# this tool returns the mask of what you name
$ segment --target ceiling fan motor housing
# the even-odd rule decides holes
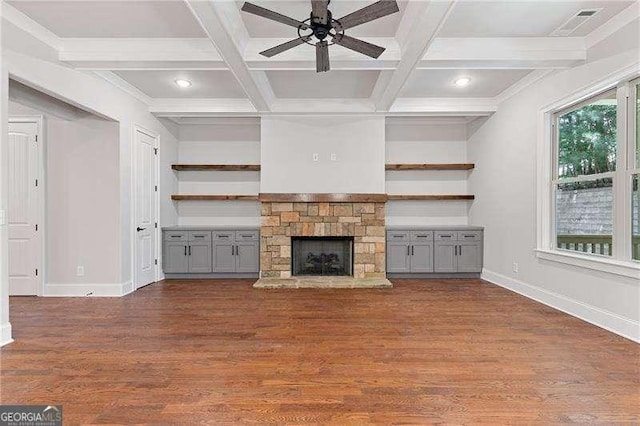
[[[331,12],[327,9],[327,16],[326,23],[323,23],[321,19],[313,16],[313,14],[311,14],[310,22],[310,26],[313,32],[313,34],[317,39],[322,41],[328,36],[330,31],[332,28],[332,16]]]

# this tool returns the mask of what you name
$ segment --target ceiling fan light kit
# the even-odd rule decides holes
[[[259,53],[269,58],[303,44],[316,45],[316,72],[325,72],[330,70],[329,45],[337,44],[349,49],[376,59],[384,52],[385,48],[346,35],[344,31],[357,26],[400,11],[395,0],[381,0],[338,19],[333,19],[332,14],[328,7],[330,0],[311,0],[312,11],[308,19],[300,21],[251,3],[245,2],[241,10],[268,19],[297,28],[298,34],[297,38]],[[330,36],[331,42],[326,41]]]

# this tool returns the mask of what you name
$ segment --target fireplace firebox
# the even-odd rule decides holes
[[[353,237],[292,237],[292,276],[353,276]]]

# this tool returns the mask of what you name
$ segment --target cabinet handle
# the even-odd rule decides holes
[[[462,253],[462,247],[460,244],[459,249],[459,254],[461,257]]]
[[[185,244],[184,249],[184,254],[186,257],[187,253],[187,247]]]
[[[236,255],[235,254],[235,246],[232,245],[231,247],[232,249],[232,256]]]
[[[454,246],[454,256],[457,256],[458,254],[457,249],[458,251],[458,246],[456,246],[458,245]]]
[[[189,244],[188,255],[191,256],[191,247]]]
[[[206,236],[204,235],[194,235],[194,238],[203,238]]]
[[[410,246],[407,246],[407,256],[411,255],[410,254]]]
[[[411,254],[413,257],[414,253],[414,248],[416,247],[412,246],[411,247]]]

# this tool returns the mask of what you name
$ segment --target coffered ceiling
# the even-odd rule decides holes
[[[159,115],[215,115],[219,113],[256,114],[274,112],[362,113],[379,112],[422,114],[490,115],[502,95],[521,87],[554,70],[575,66],[585,61],[587,49],[615,29],[637,22],[638,4],[630,0],[568,1],[398,0],[400,12],[349,30],[348,34],[385,47],[386,51],[376,60],[336,45],[330,47],[331,72],[315,73],[315,48],[303,45],[275,57],[265,58],[258,52],[296,37],[297,29],[242,12],[242,1],[220,0],[38,1],[20,0],[5,2],[3,18],[33,37],[37,37],[56,50],[58,59],[70,66],[98,74],[148,103],[151,111]],[[308,19],[311,8],[309,0],[255,0],[256,4],[300,20]],[[580,11],[586,9],[598,11],[567,36],[554,36],[553,32]],[[340,17],[374,2],[357,0],[333,0],[329,7],[335,17]],[[459,77],[469,77],[470,83],[462,88],[454,84]],[[191,87],[181,88],[174,82],[179,79],[191,81]]]

